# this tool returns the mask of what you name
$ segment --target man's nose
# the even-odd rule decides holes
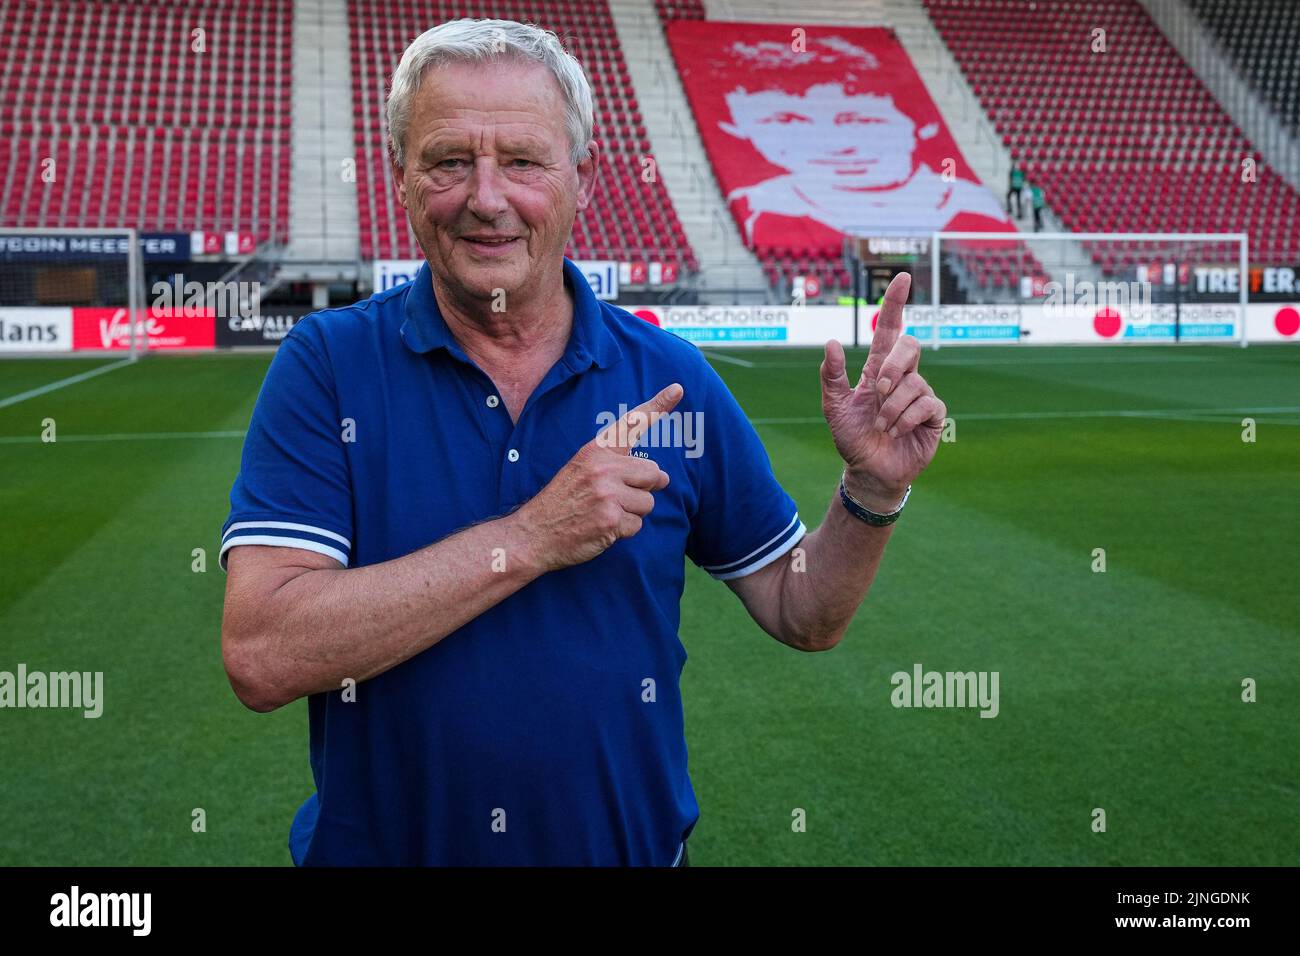
[[[502,178],[495,159],[491,157],[477,157],[468,183],[469,191],[467,204],[471,212],[479,218],[490,221],[497,218],[507,210]]]

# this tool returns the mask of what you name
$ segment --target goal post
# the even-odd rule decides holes
[[[147,350],[144,274],[138,230],[122,228],[40,228],[0,227],[0,358],[18,355],[57,356],[73,351],[125,353],[133,361]]]
[[[938,231],[930,236],[930,308],[918,309],[917,337],[934,349],[954,344],[1020,343],[1063,344],[1234,342],[1246,347],[1249,285],[1249,239],[1245,233],[1047,233]]]

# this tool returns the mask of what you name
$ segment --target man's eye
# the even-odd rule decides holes
[[[527,159],[517,158],[511,161],[515,168],[519,169],[528,168],[534,165],[533,161]],[[518,164],[524,164],[522,165],[516,165]]]
[[[460,159],[446,159],[441,161],[437,164],[439,168],[450,170],[460,168],[460,164],[464,161]]]

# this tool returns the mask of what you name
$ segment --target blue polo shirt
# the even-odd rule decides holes
[[[502,516],[532,497],[609,421],[676,381],[685,388],[677,408],[642,438],[632,453],[654,459],[671,478],[639,532],[588,562],[545,574],[412,659],[356,687],[355,701],[336,691],[309,696],[310,759],[316,790],[295,816],[288,844],[298,865],[672,865],[700,815],[688,772],[679,679],[687,655],[677,633],[686,557],[720,580],[753,573],[789,551],[806,532],[793,500],[778,483],[759,438],[725,385],[695,345],[596,298],[579,270],[566,258],[563,278],[576,307],[565,355],[545,375],[514,424],[492,381],[460,348],[439,312],[427,263],[413,281],[351,306],[314,313],[295,325],[277,351],[255,405],[223,533],[221,564],[232,546],[255,544],[302,548],[329,555],[346,567],[376,564],[409,554],[472,524]]]

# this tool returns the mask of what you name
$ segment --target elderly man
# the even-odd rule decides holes
[[[424,33],[404,52],[387,106],[395,187],[427,261],[414,281],[352,306],[319,312],[294,326],[273,361],[253,413],[220,553],[228,574],[223,633],[224,664],[239,700],[259,712],[308,696],[311,765],[317,790],[299,809],[289,833],[296,864],[680,865],[699,812],[688,774],[679,678],[686,655],[677,635],[685,556],[731,586],[762,630],[799,651],[827,650],[839,641],[870,585],[911,481],[932,458],[946,409],[917,372],[919,344],[899,332],[908,279],[890,285],[863,377],[852,387],[839,343],[828,343],[822,371],[823,408],[845,468],[822,526],[808,535],[750,423],[696,347],[597,299],[563,250],[577,213],[592,201],[600,156],[585,75],[552,34],[505,21],[456,21]],[[698,449],[644,440],[671,415],[708,425]]]

